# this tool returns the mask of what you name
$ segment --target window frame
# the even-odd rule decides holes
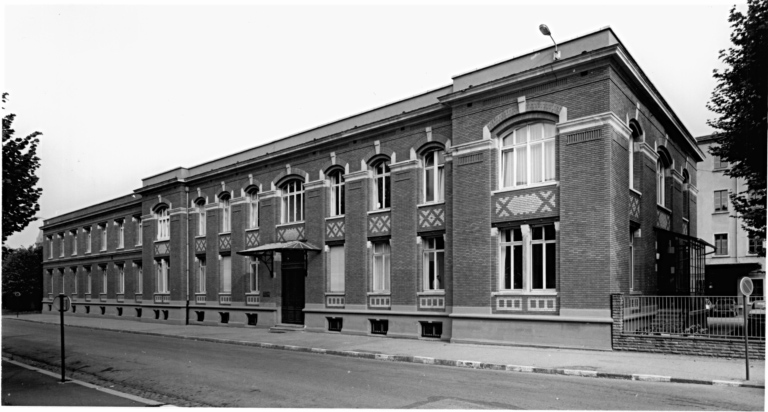
[[[382,210],[389,210],[391,207],[391,179],[390,158],[380,159],[372,163],[373,173],[373,190],[371,198],[371,210],[375,211]],[[382,203],[380,197],[384,198]],[[381,187],[381,197],[379,194]]]
[[[65,255],[65,248],[66,250],[65,243],[65,232],[63,232],[58,235],[58,236],[60,240],[60,246],[59,257],[64,257]]]
[[[712,193],[714,193],[713,206],[713,210],[715,213],[722,212],[728,212],[729,210],[728,204],[730,199],[729,196],[729,190],[725,189],[726,190],[716,190]],[[718,202],[721,204],[718,206]]]
[[[339,217],[345,215],[345,185],[344,170],[337,168],[330,171],[328,177],[330,185],[330,195],[329,199],[330,207],[330,217]]]
[[[107,270],[108,266],[104,265],[105,266],[100,266],[100,268],[102,276],[102,288],[100,292],[100,294],[107,294],[108,292],[108,274]]]
[[[747,235],[747,255],[752,256],[757,256],[762,248],[763,239],[758,236],[751,236]]]
[[[559,292],[557,288],[558,278],[557,263],[559,258],[558,251],[558,233],[557,222],[552,222],[544,224],[512,226],[498,229],[498,280],[497,285],[499,293],[542,295],[555,295]],[[538,288],[534,287],[535,281],[534,252],[536,245],[541,245],[542,261],[541,269],[542,287]],[[554,274],[553,285],[549,285],[547,281],[547,245],[554,245]],[[522,286],[515,288],[516,248],[520,248],[520,253],[522,276],[521,280]],[[505,263],[506,247],[510,247],[510,259],[509,288],[506,287],[506,267]],[[547,227],[551,227],[554,234],[553,239],[547,239]],[[537,228],[541,228],[541,239],[534,239],[534,232]],[[519,230],[521,240],[515,240],[515,230]],[[505,241],[507,232],[510,232],[509,241]]]
[[[196,257],[196,279],[196,293],[201,294],[206,294],[207,292],[206,284],[207,280],[207,262],[205,258]]]
[[[219,197],[219,207],[221,210],[221,217],[220,224],[221,224],[219,232],[223,234],[227,233],[231,233],[232,228],[231,199],[231,195],[227,192],[223,192]]]
[[[92,229],[93,228],[89,227],[82,228],[86,234],[85,254],[86,253],[91,253],[92,251]]]
[[[117,275],[116,294],[125,294],[125,269],[124,264],[116,264],[117,271]]]
[[[498,290],[505,292],[525,292],[527,288],[525,257],[525,238],[523,232],[522,227],[516,226],[517,227],[499,228],[499,279]],[[515,267],[516,263],[515,252],[515,248],[520,248],[521,264],[521,284],[519,288],[515,288]],[[509,287],[506,287],[506,267],[504,257],[507,256],[506,247],[510,248],[510,259]],[[515,240],[515,230],[520,231],[520,240]],[[505,240],[505,232],[510,232],[509,241]]]
[[[258,190],[256,189],[252,189],[247,192],[248,208],[248,229],[258,229],[260,225],[259,203]]]
[[[73,274],[73,280],[74,280],[73,284],[74,288],[73,289],[73,294],[78,297],[79,291],[78,283],[79,279],[79,273],[76,267],[72,270]]]
[[[720,156],[714,156],[713,154],[713,171],[716,171],[725,170],[729,168],[729,162],[725,161],[725,163]]]
[[[445,240],[443,235],[422,238],[422,291],[427,292],[445,292]],[[434,273],[430,273],[429,262],[430,262],[429,256],[433,254],[434,269]],[[442,248],[438,248],[438,239],[442,244]],[[437,263],[441,260],[442,264]],[[437,273],[441,269],[441,273]],[[429,286],[432,282],[432,287]]]
[[[100,232],[100,251],[107,251],[108,239],[108,223],[104,223],[101,225],[99,225],[101,231]]]
[[[713,256],[721,257],[725,257],[729,256],[729,240],[728,233],[716,233],[712,236],[714,236],[714,240],[715,250]],[[723,251],[723,247],[721,249],[722,241],[718,241],[718,237],[724,238],[724,253],[718,253],[718,251]]]
[[[304,221],[304,213],[305,203],[304,195],[305,193],[303,180],[299,178],[293,178],[284,182],[280,185],[281,195],[281,224],[287,224],[300,223]]]
[[[510,190],[549,185],[557,182],[557,125],[553,122],[541,119],[536,119],[530,121],[522,122],[508,128],[498,135],[499,149],[498,190]],[[533,167],[531,147],[541,145],[541,181],[532,183],[532,175]],[[525,183],[518,184],[518,157],[516,152],[525,147],[525,167],[526,179]],[[512,156],[512,164],[511,185],[507,185],[505,181],[506,163],[504,158],[508,155]],[[531,140],[531,126],[542,124],[542,139],[534,141]],[[552,177],[547,180],[547,146],[550,142],[552,146],[552,159],[550,159],[552,170]],[[526,128],[525,142],[517,143],[517,131]],[[551,125],[554,133],[550,136],[546,136],[544,125]],[[503,141],[509,137],[512,144],[505,146]]]
[[[86,293],[89,295],[93,294],[92,289],[92,268],[88,266],[84,267],[86,274]]]
[[[422,157],[423,166],[422,181],[423,188],[422,193],[422,201],[426,204],[441,203],[445,201],[445,150],[442,148],[430,148]],[[433,191],[431,200],[429,197],[428,188],[429,180],[431,180]],[[428,165],[431,156],[432,165]],[[430,178],[431,171],[431,179]]]
[[[328,269],[326,287],[327,293],[345,293],[346,285],[345,281],[346,265],[345,261],[346,257],[346,251],[345,244],[333,245],[328,247]],[[341,269],[340,273],[334,271],[334,262],[337,262],[334,258],[334,250],[340,250],[341,259],[341,263],[340,267]],[[338,286],[341,285],[339,289],[334,291],[334,286]]]
[[[118,227],[118,242],[117,249],[123,249],[125,246],[125,227],[124,220],[120,219],[122,220],[116,220],[115,222]]]
[[[54,253],[54,246],[53,235],[49,235],[48,237],[47,235],[48,247],[48,259],[53,259]]]
[[[134,220],[135,228],[135,238],[134,245],[137,246],[141,246],[143,243],[143,228],[142,221],[141,217],[136,216],[132,219]]]
[[[134,294],[139,295],[143,294],[143,267],[142,263],[138,263],[134,262],[133,265],[135,270],[135,274],[136,280],[134,287]]]
[[[248,256],[248,277],[249,275],[248,284],[248,288],[250,294],[256,294],[260,293],[259,290],[259,277],[258,279],[259,271],[258,269],[259,261],[255,256]]]
[[[223,294],[228,295],[232,293],[232,259],[231,255],[220,255],[219,264],[219,294]],[[229,262],[228,269],[224,262],[225,261]],[[228,285],[228,289],[224,287]]]
[[[75,256],[77,255],[78,243],[77,229],[75,229],[70,231],[70,235],[72,239],[71,247],[72,251],[71,252],[71,256]]]
[[[669,167],[664,159],[664,155],[660,152],[657,160],[656,169],[656,195],[657,205],[666,208],[666,183],[667,171]]]
[[[386,240],[371,242],[371,293],[390,293],[391,287],[390,281],[391,279],[391,245],[389,239]],[[382,251],[377,251],[376,246],[378,245],[382,245]],[[376,270],[379,266],[383,266],[380,273]],[[381,285],[381,289],[377,287]]]
[[[65,285],[65,269],[61,269],[59,270],[60,276],[60,280],[61,284],[60,291],[61,294],[66,294]]]
[[[155,213],[157,220],[157,228],[156,241],[170,240],[170,217],[169,208],[166,206],[162,206],[156,209]]]
[[[155,260],[156,269],[155,272],[155,294],[170,294],[168,282],[169,280],[170,265],[169,258],[160,258]]]

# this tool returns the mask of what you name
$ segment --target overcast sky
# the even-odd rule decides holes
[[[130,193],[141,186],[141,179],[179,166],[188,167],[449,84],[453,76],[550,45],[552,41],[539,32],[538,25],[546,22],[558,42],[610,26],[694,137],[712,133],[705,121],[714,115],[705,108],[714,87],[711,70],[722,67],[717,52],[730,46],[728,16],[732,2],[670,2],[652,5],[575,3],[568,5],[530,3],[385,5],[281,5],[253,4],[217,5],[168,3],[164,5],[11,5],[4,8],[4,90],[11,94],[5,110],[18,114],[13,125],[18,135],[40,131],[40,219],[6,241],[8,247],[33,244],[44,219]]]

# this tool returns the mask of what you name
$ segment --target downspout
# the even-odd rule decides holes
[[[186,292],[185,325],[189,325],[189,314],[190,296],[189,289],[190,285],[189,278],[190,272],[189,265],[190,267],[189,256],[189,192],[189,188],[185,186],[185,199],[186,219],[185,242],[186,243],[184,256],[186,269]]]

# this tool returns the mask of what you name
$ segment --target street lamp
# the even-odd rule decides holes
[[[560,53],[558,49],[556,41],[553,38],[549,29],[546,24],[541,24],[539,27],[540,32],[544,35],[550,37],[555,45],[554,60],[559,60],[560,58]]]

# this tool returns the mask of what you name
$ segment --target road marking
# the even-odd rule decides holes
[[[732,381],[718,380],[714,380],[713,379],[712,384],[718,386],[727,386],[738,387],[742,385],[742,383],[738,381]]]
[[[671,377],[667,376],[653,375],[639,374],[632,374],[632,380],[642,381],[661,382],[669,382],[671,381]]]
[[[597,372],[595,371],[583,370],[577,370],[563,369],[563,374],[568,375],[578,376],[593,377],[597,377]]]
[[[73,383],[119,397],[153,406],[167,406],[166,404],[152,400],[106,388],[102,387],[86,382],[69,378],[65,378],[67,379],[66,383]],[[32,370],[55,378],[60,379],[61,375],[29,365],[9,359],[3,356],[2,360],[29,370]]]

